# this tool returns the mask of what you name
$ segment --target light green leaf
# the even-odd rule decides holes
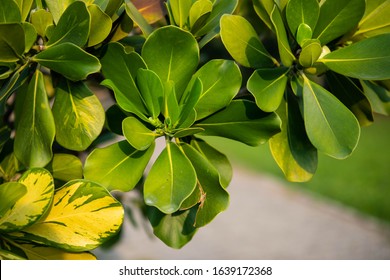
[[[11,153],[4,157],[1,162],[0,165],[0,177],[2,177],[4,181],[10,181],[14,179],[17,172],[24,168],[23,167],[22,165],[16,157],[14,152],[11,152]],[[10,149],[11,148],[13,143],[9,142],[6,148]]]
[[[22,21],[22,17],[21,12],[17,3],[13,0],[2,0],[0,7],[0,23],[21,23]]]
[[[388,47],[390,44],[390,34],[383,34],[355,43],[349,46],[332,52],[326,55],[321,59],[319,61],[325,64],[330,69],[340,74],[358,79],[369,80],[381,80],[390,79],[390,48]]]
[[[65,11],[61,16],[56,26],[47,43],[47,47],[58,45],[66,42],[68,43],[72,43],[80,47],[84,46],[87,43],[91,24],[91,17],[86,6],[84,2],[80,1],[76,1],[68,6]]]
[[[365,96],[367,97],[374,111],[377,113],[385,115],[390,115],[390,91],[375,82],[371,81],[360,81],[363,87]]]
[[[144,198],[147,205],[156,207],[165,214],[171,214],[177,211],[185,199],[191,195],[196,186],[196,174],[194,169],[190,162],[177,145],[171,142],[167,142],[166,147],[156,160],[149,173],[145,181],[144,188]]]
[[[54,178],[65,182],[76,179],[81,179],[83,174],[82,164],[80,159],[74,155],[68,154],[54,154],[53,159],[46,168],[48,170],[52,173],[53,177]]]
[[[298,29],[301,24],[305,24],[309,26],[313,31],[315,27],[318,19],[319,18],[320,8],[319,4],[317,0],[289,0],[286,9],[286,16],[288,24],[292,34],[296,37]]]
[[[16,157],[27,167],[42,167],[49,163],[52,157],[52,146],[55,134],[55,125],[45,87],[43,75],[40,71],[36,71],[30,82],[24,102],[23,109],[16,131],[14,148]]]
[[[194,76],[191,82],[190,82],[181,99],[179,102],[179,109],[180,113],[178,121],[178,124],[181,124],[186,122],[186,121],[193,111],[196,104],[197,104],[200,97],[203,91],[203,87],[202,83],[200,79]]]
[[[275,4],[273,9],[270,15],[270,18],[273,24],[274,28],[277,38],[278,43],[278,47],[280,58],[284,66],[289,67],[292,65],[295,60],[295,58],[290,48],[288,39],[281,13],[277,5]]]
[[[52,109],[56,127],[56,139],[59,144],[68,149],[78,151],[86,150],[99,135],[104,125],[105,117],[105,112],[99,100],[87,86],[82,82],[75,83],[65,80],[61,81],[56,89],[56,97]]]
[[[69,5],[72,3],[76,1],[77,0],[45,0],[45,2],[48,7],[50,12],[53,16],[54,22],[57,24],[61,16]]]
[[[287,180],[294,182],[305,182],[310,180],[313,176],[317,168],[317,151],[311,143],[307,136],[305,129],[304,124],[298,104],[290,95],[287,102],[289,103],[283,102],[277,111],[278,116],[282,119],[282,128],[281,132],[270,139],[269,144],[273,157],[283,172]]]
[[[115,23],[113,26],[113,31],[110,36],[110,42],[117,42],[124,39],[129,36],[130,32],[133,30],[134,24],[134,23],[130,17],[125,13],[126,14],[121,15],[118,20],[119,21],[115,22],[113,18],[110,19]]]
[[[233,174],[233,170],[231,165],[228,159],[225,154],[223,154],[211,146],[203,140],[195,138],[191,140],[191,144],[196,150],[202,154],[202,156],[208,160],[218,172],[219,176],[219,180],[222,187],[227,188],[231,182]]]
[[[175,92],[179,101],[186,87],[197,67],[199,62],[199,48],[197,42],[191,33],[182,30],[174,26],[167,26],[158,29],[149,36],[143,46],[142,51],[142,55],[149,69],[155,72],[160,78],[162,82],[173,81],[175,84]]]
[[[324,45],[337,38],[343,35],[352,29],[358,24],[364,13],[365,9],[365,0],[327,0],[321,2],[320,9],[320,14],[315,30],[314,28],[313,38],[317,38],[321,41],[322,45]]]
[[[213,3],[209,0],[198,0],[192,4],[189,14],[189,25],[193,34],[196,33],[205,24],[213,9]]]
[[[198,209],[194,226],[197,227],[202,227],[211,222],[218,214],[227,209],[229,202],[229,195],[225,189],[221,186],[218,172],[210,162],[191,146],[187,144],[183,144],[182,149],[191,162],[197,174],[198,186],[200,188],[201,194],[200,204]]]
[[[26,20],[28,16],[30,13],[32,6],[34,0],[13,0],[18,4],[21,14],[21,19],[22,21]],[[5,2],[3,1],[2,1],[3,3]]]
[[[210,115],[227,106],[240,90],[242,79],[241,73],[239,68],[235,62],[224,60],[217,59],[209,61],[204,65],[194,74],[193,78],[199,78],[203,86],[203,91],[198,102],[195,107],[197,114],[197,119],[201,119]]]
[[[146,151],[139,151],[130,146],[127,141],[122,141],[103,148],[97,148],[87,157],[84,169],[84,177],[89,180],[94,181],[104,186],[110,190],[115,190],[128,191],[134,188],[141,178],[146,167],[153,153],[155,145],[153,143]],[[126,177],[122,175],[126,173]]]
[[[21,55],[25,52],[25,38],[23,26],[21,24],[11,23],[0,23],[0,62],[15,62],[21,59]]]
[[[304,44],[306,40],[310,40],[312,37],[312,30],[309,25],[308,25],[304,23],[300,24],[297,30],[296,40],[299,45],[301,46]]]
[[[97,45],[107,38],[111,31],[112,25],[112,21],[110,17],[102,11],[100,7],[97,5],[93,4],[88,6],[88,10],[91,16],[91,20],[90,31],[88,42],[88,47]]]
[[[66,184],[55,192],[52,207],[44,219],[25,229],[20,233],[13,233],[15,237],[27,238],[32,241],[62,249],[72,252],[80,252],[94,249],[116,234],[122,225],[124,212],[121,204],[111,196],[107,190],[98,184],[84,180],[74,180]]]
[[[317,61],[320,56],[322,52],[322,48],[320,43],[318,39],[315,39],[311,40],[306,40],[303,44],[301,52],[299,58],[299,63],[304,67],[310,67]]]
[[[107,48],[106,52],[101,60],[102,66],[102,71],[105,78],[110,80],[113,82],[108,84],[106,80],[103,84],[114,90],[117,103],[124,110],[135,114],[140,117],[148,115],[146,107],[142,100],[141,95],[137,87],[136,82],[137,73],[139,69],[147,68],[145,63],[141,57],[135,52],[127,53],[122,45],[118,43],[110,43]]]
[[[246,67],[259,68],[266,67],[270,67],[275,64],[275,60],[264,47],[252,25],[243,17],[236,15],[224,15],[221,19],[221,38],[224,45],[230,54],[237,62]]]
[[[164,122],[168,128],[169,129],[173,129],[177,123],[179,119],[180,109],[179,111],[179,106],[175,91],[175,85],[173,81],[169,81],[164,84],[164,98],[163,109],[162,113],[165,118]]]
[[[147,37],[152,33],[153,29],[153,28],[146,20],[130,0],[125,0],[125,7],[126,13],[140,28],[145,36],[146,37]]]
[[[53,25],[53,17],[51,13],[43,9],[41,9],[36,11],[31,14],[31,22],[34,26],[37,32],[40,36],[45,37],[46,33],[46,30],[48,26]]]
[[[30,51],[30,50],[35,43],[37,39],[37,33],[34,26],[31,24],[27,22],[23,22],[22,26],[23,26],[24,31],[25,35],[25,48],[24,52],[26,52]]]
[[[12,209],[19,199],[23,197],[27,192],[27,187],[24,185],[20,183],[16,182],[6,182],[8,183],[1,184],[0,187],[0,220],[2,221],[0,225],[0,230],[2,229],[3,217],[8,213],[6,212],[12,211]]]
[[[308,136],[313,145],[320,151],[328,155],[338,159],[342,159],[347,157],[353,152],[357,145],[360,135],[360,128],[359,123],[354,115],[333,95],[319,85],[305,78],[303,90],[304,116],[305,125]]]
[[[195,218],[197,210],[197,206],[192,208],[184,211],[179,211],[172,214],[167,215],[161,212],[154,207],[147,207],[147,216],[153,228],[153,232],[155,236],[156,236],[168,246],[176,249],[180,249],[190,241],[193,237],[197,230],[194,226]]]
[[[256,12],[259,17],[266,25],[269,29],[273,30],[274,28],[273,24],[270,18],[270,15],[274,6],[275,3],[274,0],[253,0],[253,4],[255,12]]]
[[[258,107],[262,110],[266,112],[272,112],[276,110],[279,106],[282,100],[285,91],[288,78],[288,74],[290,69],[285,67],[278,67],[280,68],[259,69],[254,72],[249,79],[247,83],[247,87],[248,91],[252,93],[255,98],[256,103]]]
[[[178,129],[174,134],[173,137],[176,138],[182,138],[193,135],[199,133],[203,132],[205,130],[201,128],[191,127],[189,128]]]
[[[169,0],[168,5],[169,5],[169,9],[172,14],[173,20],[174,20],[174,24],[181,28],[183,28],[187,27],[189,14],[190,14],[190,10],[193,3],[193,0]]]
[[[158,135],[146,127],[144,124],[134,117],[128,117],[122,121],[122,129],[127,141],[136,149],[141,151],[145,150],[151,146],[155,139]]]
[[[61,74],[68,79],[72,81],[78,81],[86,79],[90,74],[95,73],[99,71],[101,67],[99,60],[94,56],[88,53],[79,47],[71,43],[63,43],[58,45],[51,47],[45,50],[33,57],[33,60],[46,67],[52,70]]]
[[[207,118],[196,124],[197,127],[200,127],[206,129],[201,135],[218,136],[228,138],[244,143],[250,146],[256,146],[265,142],[271,137],[280,131],[280,120],[276,114],[272,113],[266,113],[260,110],[254,102],[243,100],[239,100],[235,101],[232,101],[228,107]]]
[[[52,202],[54,191],[54,184],[52,176],[47,170],[40,168],[34,168],[36,169],[31,169],[25,172],[22,177],[18,181],[18,183],[24,185],[27,191],[22,197],[21,194],[21,190],[18,191],[18,195],[19,199],[9,208],[7,210],[0,219],[0,230],[4,232],[11,232],[20,230],[32,225],[38,221],[48,210]],[[14,183],[5,184],[6,188],[15,187]],[[21,187],[18,184],[15,192]]]

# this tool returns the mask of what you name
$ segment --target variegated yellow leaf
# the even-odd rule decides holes
[[[42,168],[35,168],[27,171],[23,175],[19,180],[19,183],[26,186],[27,190],[26,194],[20,197],[16,202],[13,207],[3,214],[0,220],[0,230],[4,232],[10,232],[20,230],[35,223],[37,221],[44,215],[51,204],[54,191],[54,182],[50,173],[46,170]]]
[[[12,235],[19,237],[28,238],[29,240],[73,252],[79,252],[94,249],[103,243],[118,232],[122,224],[123,220],[124,211],[120,203],[103,187],[93,182],[82,180],[75,180],[69,182],[55,192],[53,202],[53,206],[47,216],[42,220],[21,232]]]

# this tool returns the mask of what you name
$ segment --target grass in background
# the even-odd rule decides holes
[[[267,144],[254,148],[230,140],[208,139],[212,145],[224,152],[234,164],[249,168],[257,172],[270,174],[284,179],[287,185],[325,196],[352,207],[362,212],[390,222],[390,154],[389,150],[390,138],[390,119],[382,117],[377,117],[376,122],[371,126],[362,128],[362,134],[357,148],[351,156],[344,160],[337,160],[319,153],[319,162],[316,174],[310,182],[304,183],[292,183],[285,180],[283,174],[272,157],[271,153]]]

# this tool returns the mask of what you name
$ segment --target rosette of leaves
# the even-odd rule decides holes
[[[357,146],[360,134],[360,127],[373,122],[373,112],[389,113],[390,48],[389,18],[383,15],[389,11],[389,1],[385,0],[372,1],[356,0],[325,0],[320,2],[316,0],[264,1],[254,0],[253,5],[257,14],[267,27],[275,33],[278,57],[273,57],[260,39],[252,25],[243,17],[236,15],[224,15],[221,20],[221,37],[225,46],[233,58],[241,65],[255,70],[247,82],[247,89],[252,95],[260,109],[267,112],[277,111],[282,120],[282,131],[270,140],[269,144],[274,158],[289,181],[308,181],[314,174],[317,167],[317,151],[338,159],[347,158]]]
[[[133,51],[129,52],[119,43],[110,43],[101,59],[103,76],[107,79],[102,83],[114,92],[117,103],[107,111],[107,126],[112,132],[124,136],[124,140],[93,151],[86,160],[84,171],[85,178],[99,183],[111,190],[129,191],[134,188],[141,178],[148,163],[155,149],[155,141],[159,138],[165,139],[165,148],[161,151],[146,177],[143,190],[144,201],[149,207],[148,216],[158,237],[171,247],[179,248],[188,242],[198,228],[207,224],[219,213],[228,208],[229,196],[226,189],[231,179],[232,173],[230,164],[226,157],[199,137],[211,135],[229,138],[254,146],[264,142],[280,131],[280,121],[276,113],[266,113],[259,109],[254,102],[246,100],[233,100],[241,86],[241,74],[239,68],[233,61],[221,60],[211,60],[199,68],[199,45],[192,34],[174,26],[168,26],[157,29],[147,37],[140,54]]]

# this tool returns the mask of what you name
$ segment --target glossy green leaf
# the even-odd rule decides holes
[[[165,123],[169,129],[175,128],[176,125],[179,120],[179,115],[180,113],[179,106],[175,91],[175,86],[174,82],[170,81],[164,84],[164,100],[162,113],[165,118],[164,123],[165,121]]]
[[[71,43],[81,47],[87,43],[91,24],[91,17],[86,6],[84,2],[80,1],[76,1],[67,7],[67,8],[60,18],[47,43],[47,47],[58,45],[66,42]]]
[[[352,29],[358,24],[364,13],[365,9],[365,0],[328,0],[321,2],[320,10],[320,14],[315,30],[314,28],[313,38],[317,38],[321,41],[322,45],[324,45],[337,38],[343,35]]]
[[[0,164],[0,177],[1,177],[6,181],[10,181],[14,180],[16,174],[23,169],[23,166],[16,157],[14,152],[11,152],[11,153],[5,156],[2,160]],[[10,141],[5,148],[8,150],[7,148],[9,148],[7,146],[12,149],[11,147],[12,145]]]
[[[25,48],[24,52],[28,52],[36,42],[37,38],[37,31],[36,31],[34,26],[31,24],[27,22],[24,22],[22,26],[23,26],[25,37]]]
[[[53,205],[48,214],[44,218],[33,225],[25,229],[20,233],[13,233],[15,237],[27,238],[32,241],[62,249],[72,252],[79,252],[94,249],[116,234],[122,225],[124,212],[122,205],[110,195],[106,189],[95,183],[84,180],[75,180],[69,182],[55,192],[53,200]]]
[[[288,24],[292,34],[296,36],[299,27],[302,23],[308,25],[313,31],[315,27],[320,13],[320,8],[319,4],[317,0],[289,0],[286,9],[286,16]]]
[[[257,107],[256,103],[245,100],[238,100],[236,101],[232,101],[228,107],[207,118],[196,124],[196,126],[206,129],[205,130],[202,135],[218,136],[227,138],[242,142],[250,146],[256,146],[265,142],[271,137],[280,131],[280,120],[276,114],[272,113],[269,114],[262,111]]]
[[[304,113],[304,118],[306,130],[309,138],[313,145],[320,151],[328,155],[338,159],[342,159],[347,157],[353,152],[357,145],[360,135],[360,128],[359,123],[356,118],[348,108],[343,105],[336,97],[319,85],[305,78],[303,91]]]
[[[275,3],[274,0],[253,0],[253,4],[255,12],[256,12],[259,17],[266,25],[269,29],[273,30],[275,28],[274,27],[270,18],[270,15],[274,6]]]
[[[42,167],[49,163],[52,157],[52,146],[55,134],[55,125],[47,95],[43,78],[43,74],[39,71],[36,71],[29,85],[27,94],[24,101],[22,113],[16,131],[14,148],[16,157],[27,167]]]
[[[202,227],[209,223],[220,213],[226,210],[229,204],[229,195],[225,189],[221,185],[218,172],[211,163],[194,148],[187,144],[183,144],[182,149],[191,162],[196,172],[199,187],[201,191],[201,198],[194,226],[197,227]]]
[[[2,0],[0,7],[0,23],[18,23],[22,22],[22,17],[21,12],[17,3],[13,0]]]
[[[222,153],[208,144],[208,143],[200,139],[195,138],[191,140],[191,144],[197,151],[201,153],[203,157],[207,159],[213,166],[218,171],[220,184],[226,189],[230,183],[232,179],[233,174],[233,170],[231,165],[226,155]]]
[[[34,0],[13,0],[18,4],[21,14],[21,20],[26,20],[26,19],[30,13],[32,6]],[[3,3],[5,2],[3,1],[2,1]]]
[[[112,25],[112,21],[110,17],[102,11],[102,9],[97,5],[93,4],[88,6],[88,10],[91,16],[91,20],[90,31],[88,42],[88,46],[94,46],[100,43],[105,39],[107,38],[111,31]]]
[[[137,114],[140,117],[147,115],[147,109],[142,100],[141,95],[137,87],[136,82],[137,73],[140,68],[147,68],[145,63],[141,57],[135,52],[127,53],[122,45],[118,43],[110,43],[107,48],[106,52],[101,60],[102,66],[102,71],[105,78],[111,80],[113,83],[107,83],[106,80],[103,84],[114,90],[117,103],[123,110]]]
[[[379,35],[353,44],[347,47],[336,50],[324,56],[320,61],[326,65],[330,69],[340,74],[351,77],[366,80],[384,80],[390,78],[390,48],[388,47],[390,44],[390,34],[386,34],[382,35]]]
[[[137,73],[137,84],[141,95],[150,115],[155,120],[157,120],[160,114],[163,101],[164,92],[164,88],[160,79],[157,74],[150,70],[140,68]]]
[[[287,102],[289,103],[283,102],[277,111],[278,116],[282,119],[282,127],[281,132],[270,139],[269,144],[273,157],[283,172],[287,180],[294,182],[305,182],[310,180],[315,173],[317,166],[318,159],[317,156],[317,150],[313,146],[308,138],[305,130],[304,123],[298,104],[290,95]]]
[[[152,26],[151,26],[137,9],[132,2],[133,1],[127,0],[125,0],[125,9],[127,14],[140,28],[145,36],[147,37],[151,34],[153,30]]]
[[[54,154],[53,159],[46,168],[48,170],[52,173],[53,177],[54,178],[65,182],[76,179],[81,179],[83,176],[82,162],[79,158],[73,155],[69,154]]]
[[[31,22],[34,26],[37,32],[40,36],[45,37],[46,33],[46,30],[48,26],[53,25],[53,17],[51,13],[43,9],[41,9],[36,11],[31,14]]]
[[[80,151],[87,149],[91,144],[99,135],[104,125],[105,117],[105,112],[99,100],[87,86],[82,82],[75,83],[65,80],[63,80],[58,86],[56,90],[56,97],[52,109],[56,127],[56,139],[59,144],[64,147],[71,150]]]
[[[203,132],[204,130],[205,129],[195,127],[192,127],[188,128],[179,129],[174,133],[173,137],[176,138],[182,138],[193,135],[199,133]]]
[[[270,15],[270,18],[273,24],[274,28],[277,38],[278,43],[278,47],[280,58],[284,66],[289,67],[292,65],[295,59],[294,55],[292,53],[289,43],[286,31],[282,17],[281,13],[277,5],[275,4],[273,9]]]
[[[127,141],[122,141],[106,147],[94,149],[94,151],[87,157],[84,169],[84,178],[96,182],[104,186],[110,190],[115,190],[128,191],[134,188],[141,178],[146,167],[153,153],[155,145],[153,143],[146,151],[139,151],[130,146]],[[126,173],[126,177],[122,175]]]
[[[51,47],[45,50],[33,57],[33,60],[46,67],[52,70],[61,74],[68,79],[72,81],[78,81],[86,79],[90,74],[95,73],[99,71],[101,67],[99,60],[94,56],[88,53],[77,46],[71,43],[63,43],[58,45]]]
[[[301,66],[306,67],[310,67],[317,61],[320,56],[322,52],[322,48],[320,42],[316,39],[312,39],[314,40],[306,40],[302,47],[302,49],[299,58],[299,62]]]
[[[18,183],[23,185],[26,189],[25,195],[21,196],[21,188],[18,184],[17,187],[13,184],[9,183],[4,186],[7,188],[14,187],[18,198],[12,206],[6,210],[6,211],[0,219],[0,230],[4,232],[10,232],[17,231],[32,225],[38,221],[48,210],[52,202],[54,191],[54,184],[52,176],[47,170],[40,168],[37,168],[26,171],[18,181]],[[16,200],[14,196],[12,200]],[[5,190],[9,192],[11,190]]]
[[[275,61],[265,48],[259,38],[256,32],[250,23],[243,17],[236,15],[224,15],[221,19],[221,38],[224,45],[232,57],[240,64],[246,67],[259,68],[273,66]]]
[[[13,206],[17,203],[18,200],[24,196],[27,192],[27,187],[24,185],[20,183],[16,182],[6,182],[8,183],[1,184],[0,187],[0,220],[2,221],[4,216],[7,215],[7,212],[12,210]],[[3,221],[0,225],[0,229],[1,231]]]
[[[174,21],[175,25],[176,25],[181,28],[187,27],[188,20],[190,12],[191,7],[193,3],[193,0],[169,0],[168,5]]]
[[[130,17],[125,13],[120,16],[117,22],[113,21],[113,31],[109,37],[111,42],[117,42],[124,39],[128,37],[134,26],[134,23]]]
[[[181,99],[179,102],[179,107],[180,113],[178,121],[178,124],[184,123],[187,119],[187,118],[191,116],[191,112],[193,111],[196,104],[197,104],[200,97],[203,92],[203,85],[200,79],[196,77],[194,77],[194,79],[190,82]]]
[[[106,110],[106,122],[105,127],[110,131],[114,133],[119,135],[123,135],[122,126],[122,122],[127,116],[123,110],[116,104],[114,104]]]
[[[192,4],[189,14],[189,25],[193,34],[196,33],[205,24],[213,9],[213,3],[209,0],[198,0]]]
[[[208,116],[217,111],[226,107],[237,94],[241,86],[242,79],[240,70],[236,63],[232,61],[222,60],[217,59],[215,60],[211,60],[204,65],[194,74],[194,78],[199,78],[203,86],[203,91],[195,108],[197,113],[197,119],[201,119]]]
[[[195,188],[197,180],[195,170],[188,159],[179,148],[177,145],[171,142],[167,142],[166,147],[156,160],[149,173],[145,181],[144,188],[144,198],[147,205],[156,207],[165,214],[171,214],[177,211],[185,199],[191,195]]]
[[[127,117],[122,123],[122,129],[127,141],[136,149],[141,151],[145,150],[151,146],[157,136],[154,132],[147,128],[144,124],[134,117]]]
[[[57,24],[61,16],[69,5],[72,3],[76,1],[77,0],[45,0],[45,2],[48,7],[50,12],[53,16],[54,22]]]
[[[149,36],[143,46],[142,51],[142,55],[149,69],[155,72],[160,78],[162,82],[173,81],[175,84],[175,92],[179,101],[199,62],[199,48],[197,42],[191,33],[182,30],[174,26],[167,26],[158,29]]]
[[[303,46],[306,40],[310,40],[312,38],[312,34],[313,32],[309,25],[308,25],[304,23],[300,24],[297,30],[296,40],[300,46]]]
[[[172,214],[167,215],[161,212],[154,207],[148,207],[147,211],[147,215],[150,222],[153,228],[153,232],[155,236],[156,236],[168,246],[173,248],[180,249],[190,241],[193,237],[197,230],[194,226],[195,218],[197,209],[196,207],[183,211],[179,211]]]
[[[327,80],[330,87],[332,93],[353,113],[358,120],[361,126],[365,126],[373,123],[374,119],[370,103],[364,94],[363,89],[360,84],[358,80],[346,77],[342,75],[337,74],[329,70],[326,74]]]
[[[383,87],[372,81],[360,81],[362,85],[364,92],[365,96],[367,97],[374,112],[385,115],[390,115],[390,91]]]
[[[254,72],[249,79],[247,83],[247,87],[248,91],[252,93],[255,98],[256,103],[258,107],[262,110],[266,112],[272,112],[276,110],[279,106],[282,100],[285,91],[288,78],[289,69],[284,67],[278,67],[280,68],[263,69],[259,69]]]
[[[21,24],[11,23],[0,23],[0,62],[15,62],[21,59],[21,55],[25,52],[25,38],[23,26]]]

